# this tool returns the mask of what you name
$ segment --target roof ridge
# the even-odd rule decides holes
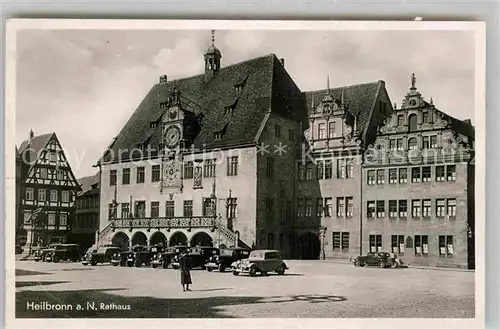
[[[363,83],[348,85],[341,86],[328,89],[328,88],[313,90],[302,91],[305,93],[320,92],[330,90],[334,90],[350,88],[364,86],[371,85],[375,85],[379,84],[379,83],[384,80],[379,80],[375,81]]]

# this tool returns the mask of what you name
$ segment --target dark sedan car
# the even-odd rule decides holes
[[[167,268],[171,265],[172,261],[175,256],[180,254],[190,247],[183,245],[178,245],[176,246],[172,246],[165,249],[164,252],[156,253],[153,257],[151,264],[153,268],[156,268],[161,266],[166,269]]]
[[[231,268],[231,264],[242,259],[248,258],[250,253],[250,249],[244,248],[239,248],[236,247],[232,248],[221,249],[219,255],[215,255],[210,258],[205,265],[207,271],[211,271],[216,269],[220,272],[224,272],[227,268]]]
[[[80,259],[80,252],[78,244],[62,244],[55,246],[52,250],[47,253],[45,257],[45,261],[49,262],[51,261],[55,263],[61,261],[67,261],[78,262]]]
[[[220,252],[218,248],[212,247],[207,247],[201,246],[203,247],[190,247],[184,257],[187,257],[187,262],[188,266],[192,269],[197,268],[205,269],[205,265],[210,258],[215,255],[219,255]],[[179,255],[173,257],[172,264],[173,269],[179,268]]]
[[[89,264],[93,266],[95,266],[98,264],[111,263],[112,259],[115,255],[120,253],[121,249],[118,247],[102,247],[93,252],[89,253],[82,263],[85,265]]]
[[[132,247],[128,250],[120,253],[115,254],[110,262],[115,266],[126,266],[130,267],[134,266],[139,267],[142,265],[142,254],[147,251],[148,251],[148,247],[143,245],[139,245]]]
[[[380,268],[394,267],[394,259],[392,258],[390,253],[386,252],[369,252],[364,256],[358,256],[354,261],[354,266],[358,267],[359,266],[363,267],[366,266],[377,266]]]

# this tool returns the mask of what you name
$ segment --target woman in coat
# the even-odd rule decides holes
[[[187,257],[187,251],[180,256],[179,261],[179,267],[181,275],[181,283],[184,292],[187,291],[192,291],[189,289],[189,285],[192,284],[191,276],[190,274],[190,270]]]

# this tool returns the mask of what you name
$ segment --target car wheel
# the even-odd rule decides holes
[[[238,276],[239,274],[239,272],[235,271],[232,272],[234,276]]]
[[[35,262],[39,262],[41,260],[39,259],[35,259]]]
[[[359,260],[355,260],[354,262],[354,266],[357,267],[361,266],[360,265],[360,264]]]
[[[92,266],[96,266],[97,264],[97,262],[91,262],[91,263]]]
[[[225,272],[226,266],[222,264],[220,264],[219,267],[219,272]]]
[[[136,260],[134,265],[136,266],[134,267],[141,267],[142,266],[142,262],[141,264],[140,260],[136,259],[138,260]]]
[[[158,265],[154,264],[152,264],[152,268],[156,269]]]
[[[391,268],[397,268],[397,263],[393,262],[392,264],[391,262]]]
[[[59,259],[55,257],[53,259],[53,263],[58,263],[59,261]]]
[[[251,267],[249,271],[249,275],[252,277],[255,277],[257,272],[256,268],[255,267]]]
[[[385,262],[382,262],[382,261],[378,263],[379,268],[385,268],[386,266]]]
[[[208,267],[207,270],[208,272],[212,272],[213,269],[210,267]]]
[[[81,263],[85,266],[89,265],[86,263],[85,263]]]

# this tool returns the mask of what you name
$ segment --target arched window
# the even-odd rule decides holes
[[[411,114],[408,119],[409,125],[409,131],[416,131],[417,129],[417,115],[415,114]]]
[[[417,139],[415,138],[410,138],[408,141],[408,148],[409,150],[413,150],[417,149]]]
[[[413,248],[413,241],[411,237],[409,235],[406,240],[406,248]]]

